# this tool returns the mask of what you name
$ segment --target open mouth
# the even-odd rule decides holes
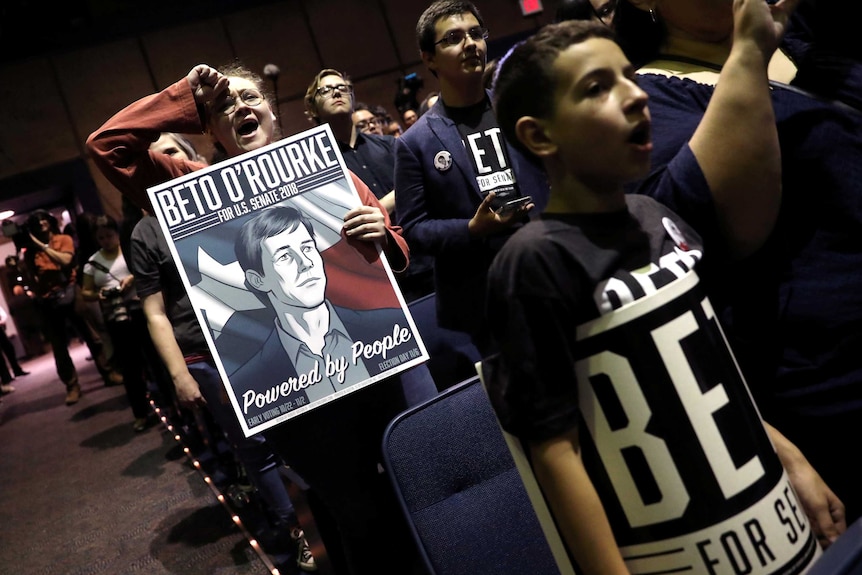
[[[651,142],[651,130],[649,121],[644,121],[637,125],[637,126],[632,132],[628,140],[629,143],[642,146],[647,145]]]
[[[250,118],[241,123],[237,129],[237,133],[242,136],[247,136],[255,132],[259,125],[258,120]]]

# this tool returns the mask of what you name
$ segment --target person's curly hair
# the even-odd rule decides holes
[[[269,105],[275,115],[277,112],[277,104],[274,94],[269,85],[261,76],[254,72],[239,61],[235,61],[217,68],[218,72],[226,76],[241,78],[253,83]],[[226,153],[222,145],[218,141],[213,141],[216,157],[226,157]],[[279,126],[275,122],[273,140],[281,139],[282,135]],[[212,119],[206,107],[204,110],[204,125],[208,127]]]

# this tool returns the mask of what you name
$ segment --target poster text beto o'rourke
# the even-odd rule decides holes
[[[157,192],[155,196],[169,227],[189,223],[201,217],[217,214],[222,221],[288,198],[301,192],[300,181],[340,165],[326,133],[318,133],[310,137],[266,150],[250,157],[244,155],[236,162]]]

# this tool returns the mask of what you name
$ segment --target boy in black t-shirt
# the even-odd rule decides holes
[[[508,141],[543,164],[551,184],[551,197],[541,218],[515,233],[496,256],[489,272],[485,317],[501,353],[485,361],[483,370],[489,395],[503,427],[523,441],[535,473],[567,547],[583,573],[604,575],[630,572],[617,545],[627,546],[643,532],[629,536],[634,526],[624,499],[630,495],[604,490],[622,470],[611,467],[611,479],[589,476],[584,460],[585,431],[600,409],[591,404],[583,414],[578,388],[586,386],[577,355],[580,326],[690,276],[704,254],[699,236],[673,212],[645,196],[626,196],[622,185],[646,175],[650,166],[650,119],[646,94],[637,86],[635,71],[603,25],[585,22],[567,22],[547,27],[514,49],[502,64],[495,87],[496,116]],[[728,238],[728,257],[744,257],[765,241],[780,203],[779,152],[765,67],[777,43],[782,21],[787,19],[781,1],[776,9],[756,0],[736,3],[734,44],[720,84],[692,140],[666,169],[652,176],[671,190],[705,186],[717,204],[733,194],[756,194],[757,209],[748,222],[715,222]],[[767,425],[768,433],[823,544],[843,532],[843,506],[793,445]],[[739,172],[749,168],[730,153],[740,138],[760,151],[759,169],[746,174],[749,184],[739,187]],[[754,413],[751,443],[770,446],[747,397],[729,399],[730,409]],[[615,430],[638,424],[619,422],[630,414],[625,404],[609,415]],[[660,489],[672,483],[667,473],[652,485]],[[635,480],[636,496],[650,497]],[[593,457],[597,446],[588,443]]]

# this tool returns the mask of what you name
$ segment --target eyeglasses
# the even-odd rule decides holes
[[[213,109],[217,114],[228,115],[234,112],[236,108],[236,103],[237,97],[230,93],[223,101],[213,103]],[[261,104],[264,99],[261,93],[252,89],[247,89],[240,92],[238,96],[242,103],[250,107],[255,107]]]
[[[336,90],[339,94],[350,94],[353,92],[353,88],[352,84],[342,83],[343,84],[328,85],[319,87],[316,91],[316,95],[325,98],[329,96]]]
[[[462,44],[468,35],[474,42],[487,39],[489,34],[487,29],[482,27],[474,27],[466,31],[459,29],[452,30],[446,33],[443,38],[436,42],[435,42],[434,46],[442,44],[446,47],[456,46]]]
[[[356,123],[355,127],[361,131],[365,131],[367,129],[375,126],[379,126],[381,122],[375,118],[370,118],[368,119],[362,120]]]

